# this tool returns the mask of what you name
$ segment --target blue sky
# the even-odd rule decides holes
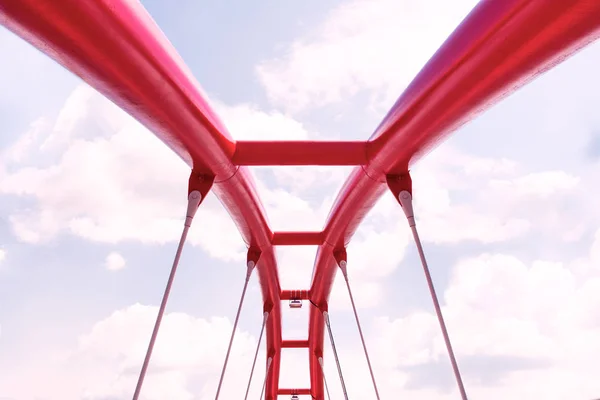
[[[150,133],[72,75],[7,31],[0,30],[0,187],[0,399],[101,400],[130,398],[176,245],[185,205],[187,167]],[[599,79],[595,71],[600,61],[600,46],[596,43],[465,126],[414,167],[415,201],[418,222],[470,397],[489,400],[509,398],[585,399],[600,395],[596,362],[600,349],[600,214],[596,205],[600,150]],[[399,94],[476,1],[443,1],[368,0],[281,2],[259,1],[201,2],[182,0],[175,6],[158,1],[142,2],[190,67],[233,136],[240,139],[367,138]],[[385,196],[367,218],[349,249],[349,272],[383,398],[451,399],[458,398],[424,280],[402,212],[390,196]],[[144,399],[199,400],[213,398],[244,276],[244,245],[221,205],[212,195],[199,210],[186,247],[144,392]],[[320,229],[348,168],[254,168],[267,214],[274,229]],[[331,318],[351,398],[374,398],[343,281],[337,281],[331,299]],[[221,399],[241,398],[261,324],[261,298],[253,276]],[[310,281],[315,247],[280,249],[280,277],[285,288],[306,288]],[[308,387],[308,364],[305,350],[284,350],[280,386]],[[306,338],[307,310],[284,309],[284,338]],[[334,397],[342,395],[331,355],[326,352],[326,374]],[[251,394],[258,398],[263,374],[257,373]]]

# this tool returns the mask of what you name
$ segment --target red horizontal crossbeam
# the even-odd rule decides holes
[[[271,241],[272,245],[277,246],[292,246],[313,245],[317,246],[323,244],[324,236],[324,232],[287,232],[284,231],[280,232],[274,232]]]
[[[282,343],[282,348],[308,348],[308,340],[283,340]]]
[[[232,160],[235,165],[258,166],[335,166],[363,165],[367,163],[367,143],[356,141],[237,141]]]
[[[283,290],[280,295],[280,299],[283,300],[305,300],[309,299],[309,291],[307,290]]]
[[[311,395],[311,390],[306,388],[302,389],[296,389],[280,388],[278,391],[278,395]]]

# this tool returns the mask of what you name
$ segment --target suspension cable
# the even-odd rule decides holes
[[[267,377],[268,379],[269,372],[271,365],[272,361],[272,357],[269,357],[267,361],[267,365],[266,372],[260,396],[260,400],[262,400],[266,385]]]
[[[263,321],[260,333],[258,340],[257,346],[253,362],[248,383],[247,390],[245,396],[245,400],[249,399],[248,398],[249,392],[251,385],[253,374],[257,360],[258,355],[264,330],[265,328],[269,313],[268,312],[264,312],[263,317]]]
[[[412,196],[408,191],[404,190],[399,193],[398,198],[405,214],[412,232],[426,278],[430,293],[444,339],[447,350],[452,366],[453,370],[461,396],[462,400],[468,400],[460,372],[450,340],[436,292],[434,286],[427,262],[425,257],[423,248],[417,231],[412,202]]]
[[[222,386],[227,365],[235,335],[245,296],[251,275],[253,270],[255,266],[255,262],[250,259],[247,263],[247,272],[242,293],[238,307],[231,335],[224,363],[221,374],[219,383],[216,394],[215,400],[218,400]]]
[[[186,218],[178,246],[167,283],[164,292],[159,309],[145,357],[138,379],[133,397],[133,400],[137,400],[140,394],[156,340],[174,279],[185,242],[194,217],[199,206],[202,200],[202,196],[199,191],[195,190],[189,194],[188,199]]]
[[[346,284],[351,302],[359,333],[367,362],[372,381],[376,395],[377,400],[381,400],[380,399],[379,393],[375,378],[370,359],[366,344],[358,315],[353,296],[349,282],[347,271],[347,263],[345,260],[341,260],[339,263],[340,268],[342,271]]]
[[[323,359],[324,358],[320,357],[318,359],[319,364],[321,367],[323,378],[324,384],[326,391],[328,400],[331,400],[331,398],[328,387],[327,380],[326,381],[324,366]]]
[[[329,315],[327,311],[324,311],[323,314],[324,318],[328,331],[334,355],[336,362],[339,375],[344,395],[345,400],[348,400],[348,397],[340,363],[337,352],[331,328],[330,323]]]

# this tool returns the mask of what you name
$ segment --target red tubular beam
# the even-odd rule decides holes
[[[365,142],[347,141],[237,141],[233,161],[234,165],[259,166],[335,166],[364,165],[367,161],[367,151]]]
[[[266,386],[266,399],[276,399],[280,364],[281,329],[280,288],[276,262],[271,242],[271,233],[249,172],[246,168],[239,168],[231,161],[236,146],[224,126],[210,107],[197,83],[179,56],[147,13],[139,3],[125,0],[0,0],[0,23],[63,65],[141,122],[182,158],[194,170],[194,174],[210,174],[216,177],[213,189],[236,223],[245,242],[262,250],[258,270],[265,306],[270,312],[267,327],[267,351],[273,360]]]
[[[354,169],[341,191],[331,212],[324,231],[326,244],[320,246],[315,264],[310,292],[312,301],[321,307],[326,307],[337,267],[331,251],[338,247],[344,247],[352,237],[359,224],[385,190],[385,175],[406,172],[410,164],[444,137],[491,105],[562,61],[599,37],[600,15],[600,0],[483,0],[469,15],[411,83],[373,134],[366,167]],[[310,316],[309,344],[310,352],[311,382],[316,400],[323,400],[322,376],[317,358],[322,352],[324,329],[321,311],[312,306]]]
[[[308,300],[309,298],[309,291],[307,290],[283,290],[280,295],[280,299],[283,300]]]
[[[282,348],[308,348],[308,340],[283,340],[282,343]]]
[[[309,395],[311,394],[310,389],[293,389],[281,388],[283,389],[279,389],[278,394],[279,395]]]
[[[324,232],[274,232],[271,241],[272,245],[277,246],[292,246],[313,245],[317,246],[323,244],[324,238]]]

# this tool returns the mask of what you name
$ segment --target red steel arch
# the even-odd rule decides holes
[[[363,218],[386,190],[386,175],[399,175],[408,172],[409,165],[415,161],[437,142],[485,109],[600,37],[600,1],[594,0],[484,0],[474,9],[430,60],[399,98],[367,143],[367,165],[353,169],[336,199],[324,230],[325,243],[318,248],[310,291],[312,302],[326,305],[337,269],[333,251],[348,244]],[[311,354],[322,353],[324,324],[319,312],[311,307],[309,343]],[[311,384],[315,387],[323,386],[317,357],[311,356]]]
[[[362,220],[385,190],[386,175],[406,174],[410,165],[431,146],[493,103],[565,59],[600,36],[600,3],[596,0],[483,0],[442,46],[402,95],[368,141],[331,143],[307,142],[288,144],[269,142],[234,142],[210,107],[197,83],[162,33],[139,4],[125,0],[0,0],[0,22],[76,74],[144,124],[190,165],[194,174],[208,174],[216,177],[213,189],[236,223],[246,244],[262,252],[258,269],[265,309],[273,309],[267,325],[267,350],[274,360],[267,380],[266,399],[299,389],[278,389],[280,351],[282,346],[308,346],[310,350],[311,395],[318,400],[324,399],[322,377],[317,358],[322,354],[324,334],[323,318],[317,307],[311,307],[308,343],[282,342],[280,300],[294,295],[280,289],[274,245],[319,244],[310,291],[301,295],[325,310],[336,271],[333,251],[344,249]],[[338,196],[323,232],[271,232],[248,169],[239,165],[291,164],[299,165],[357,165]],[[328,156],[333,149],[337,155],[332,161]],[[276,156],[283,153],[289,154],[288,159]]]
[[[257,267],[266,308],[273,307],[267,325],[267,350],[273,358],[266,390],[268,396],[274,399],[278,386],[281,340],[280,287],[276,261],[271,241],[272,234],[248,169],[234,165],[232,159],[236,145],[204,96],[198,84],[181,59],[139,2],[124,0],[1,0],[0,5],[0,23],[63,65],[141,122],[180,156],[196,173],[215,174],[213,190],[234,220],[245,242],[260,249],[262,253]]]

